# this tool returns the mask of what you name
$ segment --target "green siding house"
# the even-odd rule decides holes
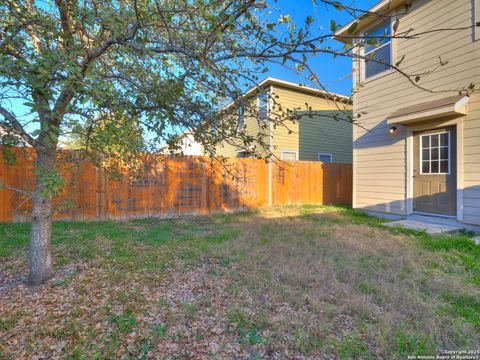
[[[351,113],[351,105],[348,97],[269,77],[253,88],[246,92],[244,96],[251,106],[258,108],[257,116],[240,113],[239,119],[242,129],[250,135],[259,137],[263,136],[275,158],[285,160],[318,161],[340,163],[352,163],[352,124],[349,120]],[[253,155],[240,145],[236,146],[234,141],[228,141],[219,146],[217,150],[218,154],[225,157],[243,157]],[[269,121],[275,117],[281,112],[291,114],[292,119],[284,120],[281,126],[273,126],[274,121]],[[262,125],[258,114],[263,114],[268,121]]]

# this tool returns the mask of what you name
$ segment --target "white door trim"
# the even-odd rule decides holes
[[[406,132],[407,139],[406,144],[406,187],[406,215],[410,215],[413,214],[413,197],[414,179],[413,175],[414,165],[413,158],[414,152],[413,131],[407,127]]]
[[[457,157],[456,162],[457,190],[456,194],[457,208],[457,212],[456,217],[457,221],[462,222],[464,213],[463,202],[463,190],[464,186],[463,181],[463,118],[459,118],[455,123],[456,129],[456,155]],[[406,215],[410,215],[414,213],[413,208],[413,191],[414,187],[413,168],[413,158],[414,154],[413,135],[414,130],[417,131],[417,129],[407,128],[406,131],[406,196]],[[418,129],[418,131],[424,130],[426,129]],[[448,124],[450,127],[452,124]]]
[[[464,215],[463,200],[463,191],[464,187],[463,174],[463,154],[464,146],[463,141],[464,123],[463,118],[459,118],[457,124],[456,129],[457,139],[456,137],[457,149],[456,153],[457,159],[456,158],[457,174],[457,219],[459,222],[463,222]]]

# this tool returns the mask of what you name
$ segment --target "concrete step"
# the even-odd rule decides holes
[[[405,220],[401,220],[389,222],[384,224],[384,226],[393,227],[402,227],[407,229],[420,230],[425,230],[429,234],[433,235],[438,234],[454,234],[459,232],[463,227],[454,225],[446,224],[440,224],[420,221],[407,219]]]

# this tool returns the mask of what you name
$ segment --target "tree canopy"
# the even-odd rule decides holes
[[[286,61],[289,55],[300,53],[309,34],[307,19],[305,29],[296,29],[286,21],[270,18],[265,1],[246,0],[226,1],[185,0],[149,1],[140,0],[109,2],[95,0],[81,1],[7,1],[0,4],[0,49],[0,81],[2,90],[0,96],[1,125],[11,135],[16,135],[29,145],[49,147],[58,143],[59,136],[67,136],[82,129],[87,133],[99,111],[123,119],[134,119],[152,135],[155,143],[168,141],[170,135],[166,130],[168,124],[193,131],[201,124],[214,118],[217,110],[230,101],[237,101],[245,85],[253,85],[267,68],[267,61]],[[198,137],[208,145],[219,135],[224,136],[233,129],[224,129],[220,135],[217,129],[208,134],[203,126],[203,135]],[[29,108],[32,114],[23,117],[15,113],[15,105],[20,103]]]

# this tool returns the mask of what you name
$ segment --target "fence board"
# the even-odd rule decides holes
[[[73,220],[122,219],[153,216],[158,217],[168,217],[190,214],[207,214],[213,212],[265,207],[269,205],[268,163],[262,160],[238,158],[229,159],[224,165],[205,157],[183,157],[171,158],[159,155],[153,163],[146,162],[144,172],[138,177],[115,178],[89,161],[79,159],[77,153],[62,153],[57,163],[65,180],[65,186],[62,192],[54,199],[55,219]],[[282,161],[272,164],[272,205],[303,204],[311,203],[320,204],[350,204],[352,197],[352,166],[348,164],[326,164],[318,162]],[[0,183],[29,191],[33,189],[35,177],[33,172],[35,157],[31,149],[26,152],[16,148],[16,165],[11,165],[0,155]],[[31,202],[19,193],[6,189],[0,189],[0,222],[24,221],[29,220],[31,209]]]

